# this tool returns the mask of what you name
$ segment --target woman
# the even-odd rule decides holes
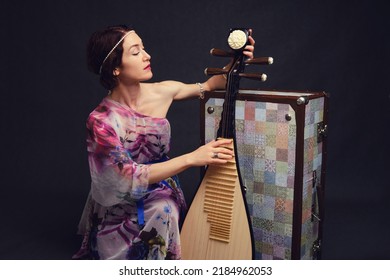
[[[91,189],[79,226],[79,232],[85,236],[81,248],[73,258],[113,259],[181,259],[179,224],[186,206],[176,175],[189,167],[213,164],[223,164],[233,157],[232,151],[223,147],[229,140],[212,141],[192,152],[171,159],[167,159],[170,137],[170,127],[166,115],[173,101],[204,96],[204,92],[224,88],[226,81],[222,75],[212,77],[202,84],[186,84],[174,81],[166,81],[158,83],[143,83],[152,78],[151,57],[145,50],[141,39],[134,30],[122,25],[107,28],[92,35],[87,46],[88,69],[100,76],[100,82],[110,92],[87,118],[87,142],[90,170],[92,182]],[[247,46],[245,53],[249,58],[253,57],[254,43],[253,37],[249,37],[251,45]]]

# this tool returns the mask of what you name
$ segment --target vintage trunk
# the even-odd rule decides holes
[[[246,189],[246,199],[249,210],[255,249],[255,259],[316,259],[321,257],[321,245],[323,216],[324,212],[323,205],[325,174],[327,115],[328,95],[322,92],[290,92],[255,90],[240,90],[236,105],[236,139],[239,167],[243,183]],[[205,99],[201,103],[201,139],[203,143],[215,139],[221,115],[224,98],[224,92],[216,91],[207,94]]]

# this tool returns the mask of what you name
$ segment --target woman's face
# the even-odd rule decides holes
[[[124,39],[123,44],[123,48],[122,63],[118,70],[117,74],[121,82],[129,83],[145,81],[151,79],[153,75],[152,72],[150,62],[151,57],[145,50],[141,38],[134,32],[132,32]]]

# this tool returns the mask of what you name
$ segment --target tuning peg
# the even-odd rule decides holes
[[[247,65],[253,64],[262,65],[268,65],[273,64],[273,58],[271,57],[260,57],[258,58],[254,58],[246,60],[245,63]]]
[[[210,50],[210,54],[214,56],[223,57],[234,57],[234,52],[231,52],[220,49],[214,48]]]
[[[263,82],[267,80],[267,75],[265,74],[246,73],[240,73],[239,76],[245,78],[251,79],[254,80],[258,80],[263,81]]]
[[[228,69],[214,68],[206,68],[204,71],[205,75],[217,75],[226,74],[228,73]]]

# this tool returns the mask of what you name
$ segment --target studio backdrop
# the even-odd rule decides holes
[[[325,192],[325,211],[322,258],[327,259],[390,259],[390,216],[388,208],[389,188],[389,82],[389,38],[386,34],[389,21],[383,1],[255,0],[233,1],[229,0],[203,1],[133,1],[127,0],[105,1],[15,1],[7,0],[0,3],[1,25],[0,80],[2,92],[0,116],[1,145],[0,198],[1,219],[0,236],[0,259],[69,259],[78,250],[81,240],[76,234],[78,222],[90,187],[90,181],[85,140],[86,134],[85,122],[88,115],[107,93],[99,84],[98,77],[87,71],[85,49],[90,33],[110,25],[123,24],[132,25],[143,40],[146,49],[152,56],[153,81],[174,80],[190,83],[205,82],[204,67],[221,67],[228,62],[208,55],[211,48],[227,48],[226,41],[227,32],[232,27],[251,27],[256,43],[255,56],[273,56],[274,64],[265,70],[269,80],[263,83],[243,80],[241,87],[254,89],[326,92],[330,95],[327,166]],[[171,158],[192,151],[200,145],[200,112],[199,99],[175,103],[168,114],[172,129]],[[194,195],[199,179],[199,169],[193,168],[179,175],[188,203]]]

